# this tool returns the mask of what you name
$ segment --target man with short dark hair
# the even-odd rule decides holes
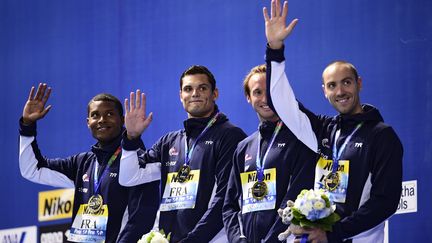
[[[238,142],[245,138],[244,131],[230,123],[225,115],[220,112],[215,102],[218,97],[218,91],[214,77],[206,67],[194,65],[182,73],[180,80],[180,99],[189,118],[184,121],[184,128],[164,135],[148,150],[139,149],[140,137],[151,121],[152,113],[147,117],[145,107],[146,103],[144,94],[139,91],[130,94],[130,102],[125,99],[125,121],[127,132],[123,140],[124,153],[122,158],[120,172],[120,183],[129,186],[141,184],[149,172],[149,167],[156,164],[160,166],[162,190],[159,220],[155,223],[155,227],[171,234],[171,242],[227,242],[226,236],[223,231],[222,208],[230,172],[232,165],[231,159]]]
[[[109,94],[100,94],[91,99],[88,105],[87,126],[97,142],[90,151],[64,158],[49,159],[43,156],[36,141],[36,122],[44,117],[52,107],[46,105],[52,89],[45,84],[39,84],[37,91],[32,87],[20,121],[20,147],[19,162],[21,174],[28,180],[41,184],[59,187],[74,187],[75,191],[72,218],[73,222],[68,240],[75,242],[136,242],[142,235],[150,230],[157,211],[159,201],[158,199],[160,174],[149,174],[142,185],[134,187],[125,187],[120,185],[118,179],[121,150],[121,141],[124,121],[122,103],[115,97]]]
[[[336,203],[336,212],[341,216],[341,220],[334,224],[331,232],[326,232],[318,228],[309,228],[291,227],[291,231],[296,235],[307,234],[310,242],[384,242],[384,221],[396,211],[401,193],[403,148],[399,139],[392,127],[384,123],[381,115],[377,108],[367,104],[361,104],[359,94],[362,87],[362,80],[353,65],[344,61],[336,61],[327,66],[322,74],[324,95],[339,114],[333,117],[316,115],[304,108],[296,99],[285,73],[284,52],[283,43],[299,20],[295,19],[286,27],[286,19],[289,5],[285,1],[282,12],[279,0],[273,0],[271,6],[271,17],[264,8],[264,14],[268,44],[266,58],[268,70],[267,84],[270,88],[268,94],[277,113],[292,132],[312,150],[320,156],[315,168],[315,188],[326,190],[331,200]]]

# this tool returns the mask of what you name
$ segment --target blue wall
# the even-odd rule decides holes
[[[116,1],[62,0],[0,0],[0,78],[2,89],[0,100],[4,110],[0,125],[0,151],[3,156],[0,181],[0,229],[37,224],[37,192],[51,188],[28,182],[20,176],[18,166],[18,121],[31,86],[45,81],[54,88],[49,103],[54,106],[45,119],[38,123],[39,143],[44,154],[53,157],[65,156],[86,150],[94,143],[86,127],[86,104],[91,97],[100,92],[109,92],[121,98],[127,97],[130,91],[139,88],[148,94],[148,110],[154,112],[154,121],[143,137],[146,144],[150,145],[167,131],[180,128],[186,116],[179,101],[178,77],[185,68],[193,64],[207,65],[214,73],[220,90],[219,108],[248,133],[256,129],[258,122],[255,114],[244,98],[241,87],[243,77],[251,67],[264,62],[265,39],[262,8],[268,1],[197,0],[181,1],[168,0],[164,1],[121,0]],[[286,43],[287,72],[299,99],[313,111],[333,115],[334,111],[324,98],[320,85],[321,70],[333,59],[345,59],[355,63],[363,79],[362,102],[372,103],[381,110],[386,122],[394,126],[404,145],[404,180],[418,180],[418,212],[393,216],[390,222],[390,242],[413,242],[432,239],[432,215],[431,211],[432,179],[428,174],[432,169],[432,97],[432,53],[432,0],[383,0],[379,1],[313,0],[291,0],[289,16],[299,18],[300,22]]]

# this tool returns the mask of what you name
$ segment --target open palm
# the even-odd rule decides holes
[[[138,90],[137,89],[136,94],[133,92],[130,93],[130,103],[128,99],[125,99],[124,106],[125,104],[125,123],[127,134],[130,139],[136,138],[140,136],[150,124],[152,120],[152,112],[146,117],[146,98],[145,94]]]
[[[51,107],[51,105],[45,107],[47,101],[49,97],[51,92],[51,88],[46,85],[48,84],[39,84],[38,88],[35,95],[35,87],[32,87],[27,101],[23,109],[23,122],[26,124],[30,124],[42,118],[47,114]]]
[[[298,19],[292,20],[290,24],[286,27],[286,20],[288,13],[288,3],[285,1],[281,12],[280,0],[272,0],[271,5],[271,15],[269,16],[267,8],[263,7],[263,13],[265,21],[266,36],[269,44],[272,49],[277,49],[281,48],[286,37],[290,34],[297,23]]]

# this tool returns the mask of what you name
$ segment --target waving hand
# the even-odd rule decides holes
[[[130,103],[128,99],[125,99],[124,106],[125,104],[125,124],[128,138],[131,139],[139,137],[150,124],[152,120],[153,114],[151,113],[146,117],[146,98],[145,94],[138,90],[137,89],[136,94],[133,92],[130,93]]]
[[[271,0],[271,16],[269,16],[268,11],[266,7],[263,8],[263,13],[265,21],[266,37],[270,48],[275,49],[279,49],[283,46],[283,42],[292,31],[299,19],[292,20],[290,24],[286,27],[286,20],[288,12],[288,3],[286,0],[283,5],[282,12],[280,5],[280,0]]]
[[[51,108],[51,105],[45,106],[51,92],[51,87],[49,87],[44,83],[40,83],[35,95],[35,87],[32,87],[27,101],[23,109],[23,123],[27,125],[31,124],[44,117],[48,112]]]

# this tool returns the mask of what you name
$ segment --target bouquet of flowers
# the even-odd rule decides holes
[[[162,230],[158,231],[152,231],[142,236],[142,238],[136,243],[169,243],[171,233],[170,233],[167,235],[164,234],[166,233]]]
[[[329,199],[324,190],[321,189],[317,190],[309,189],[311,190],[302,190],[295,201],[288,200],[286,209],[279,209],[278,212],[284,224],[289,224],[298,225],[302,227],[315,227],[323,229],[325,231],[332,231],[332,225],[340,219],[339,215],[335,213],[335,205]],[[285,232],[281,233],[278,237],[280,241],[287,239],[291,233],[288,228]]]

